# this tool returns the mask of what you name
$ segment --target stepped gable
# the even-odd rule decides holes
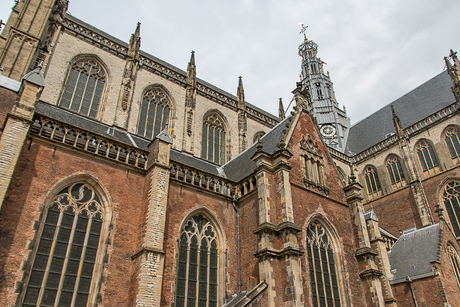
[[[356,154],[385,139],[386,135],[396,132],[394,127],[392,114],[390,105],[393,105],[396,113],[401,121],[403,128],[405,128],[456,102],[451,90],[452,82],[446,70],[415,89],[355,124],[350,129],[346,153],[350,152]]]
[[[390,264],[394,276],[392,284],[403,282],[406,282],[406,276],[410,276],[412,280],[434,275],[432,262],[437,261],[439,234],[439,224],[435,224],[427,227],[403,234],[400,237],[393,246],[389,255]]]

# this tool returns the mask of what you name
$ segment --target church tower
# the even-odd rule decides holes
[[[317,56],[318,46],[314,41],[308,40],[304,33],[304,42],[299,47],[299,54],[302,58],[301,74],[300,76],[303,90],[307,90],[311,98],[308,104],[308,109],[316,119],[325,143],[329,146],[344,153],[350,125],[350,120],[347,116],[345,107],[341,110],[336,100],[332,82],[328,71],[325,75],[323,68],[324,62]],[[304,27],[302,33],[306,28]]]

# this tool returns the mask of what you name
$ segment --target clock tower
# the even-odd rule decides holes
[[[311,40],[308,40],[304,33],[304,41],[299,47],[299,54],[302,58],[301,74],[300,76],[303,90],[308,90],[311,98],[308,105],[308,109],[316,119],[325,142],[328,146],[344,153],[350,125],[350,120],[347,116],[345,108],[341,109],[335,97],[335,93],[333,88],[333,84],[330,78],[329,72],[324,73],[323,67],[326,63],[321,60],[321,58],[317,57],[318,45]]]

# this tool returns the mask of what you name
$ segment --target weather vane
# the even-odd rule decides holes
[[[303,22],[300,22],[299,24],[301,27],[301,31],[298,33],[301,34],[303,33],[305,35],[306,30],[308,27],[309,26],[305,26]]]

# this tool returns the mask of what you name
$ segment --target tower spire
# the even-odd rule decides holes
[[[313,115],[318,124],[325,143],[329,146],[341,152],[345,152],[349,129],[351,125],[350,121],[344,109],[340,109],[336,99],[332,81],[331,81],[329,73],[326,73],[322,66],[327,64],[318,57],[318,46],[315,42],[304,37],[304,41],[299,46],[299,54],[302,58],[301,73],[301,90],[309,93],[310,98],[305,106],[309,112]],[[302,34],[306,28],[302,27]]]
[[[246,108],[244,92],[242,78],[240,75],[239,79],[237,91],[238,111],[238,123],[239,145],[239,151],[240,153],[246,149],[247,147],[247,123]]]
[[[279,98],[279,121],[281,121],[285,119],[285,114],[284,107],[282,102],[282,98]]]

